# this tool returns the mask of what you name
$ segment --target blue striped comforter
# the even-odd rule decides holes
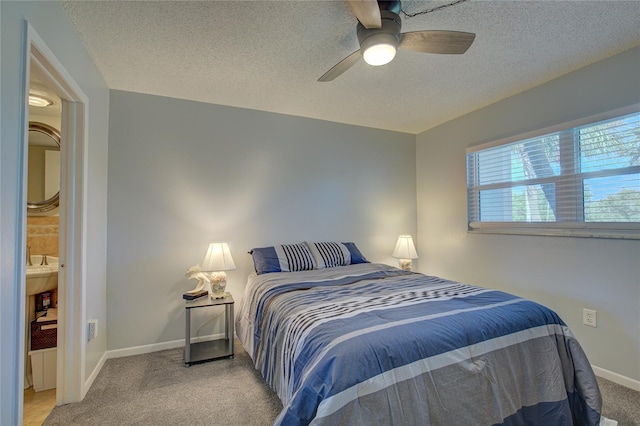
[[[236,328],[240,339],[265,379],[282,400],[284,408],[274,423],[284,425],[313,424],[482,425],[505,424],[596,425],[600,420],[601,400],[596,380],[586,356],[570,330],[552,310],[533,302],[502,292],[468,285],[376,264],[362,264],[323,270],[255,275],[250,277],[237,317]]]

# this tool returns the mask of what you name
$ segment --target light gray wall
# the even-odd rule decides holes
[[[640,379],[640,241],[576,238],[467,234],[466,177],[465,151],[466,147],[549,126],[640,102],[640,47],[551,81],[548,83],[417,135],[418,243],[422,272],[504,290],[536,300],[556,310],[577,336],[593,365],[635,380]],[[597,309],[598,327],[592,328],[582,325],[582,307]]]
[[[254,247],[307,240],[353,240],[370,260],[396,264],[391,255],[397,236],[402,233],[416,234],[415,136],[296,117],[112,90],[111,94],[108,189],[108,349],[112,350],[184,339],[184,306],[181,294],[196,286],[183,275],[190,266],[202,262],[208,243],[220,240],[229,243],[238,270],[228,272],[228,287],[237,302],[241,299],[246,280],[253,267],[247,251]],[[201,335],[221,332],[221,323],[216,322],[202,330]]]
[[[86,224],[86,243],[87,265],[90,276],[87,280],[85,318],[106,319],[105,289],[106,253],[106,185],[109,93],[105,83],[67,19],[58,2],[0,1],[1,33],[1,77],[0,214],[0,399],[1,403],[0,424],[16,424],[17,397],[23,393],[14,380],[22,350],[16,343],[19,324],[18,311],[18,294],[23,277],[18,276],[16,266],[23,261],[24,232],[20,229],[26,208],[17,205],[21,192],[23,131],[20,127],[24,104],[21,92],[24,85],[23,58],[25,50],[24,34],[25,20],[29,22],[71,76],[89,98],[89,141],[87,157],[87,198],[88,220]],[[106,339],[99,338],[86,345],[84,362],[85,376],[91,373],[106,350]]]

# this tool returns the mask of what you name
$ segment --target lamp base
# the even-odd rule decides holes
[[[216,299],[224,298],[226,293],[225,294],[225,290],[227,282],[226,277],[226,273],[223,271],[210,274],[210,294],[211,298]]]
[[[411,271],[412,269],[412,260],[410,259],[400,259],[399,262],[400,268],[404,270]]]
[[[221,293],[211,293],[210,296],[211,299],[223,299],[231,295],[230,294],[229,292],[223,292]]]

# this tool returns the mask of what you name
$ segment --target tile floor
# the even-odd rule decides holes
[[[23,426],[41,426],[44,421],[55,406],[56,402],[56,389],[52,389],[44,391],[35,392],[32,386],[29,388],[24,390],[24,401],[23,422]]]

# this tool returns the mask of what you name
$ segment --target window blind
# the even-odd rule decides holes
[[[598,229],[620,232],[634,238],[639,237],[640,225],[640,112],[635,112],[598,120],[585,119],[583,124],[559,126],[552,131],[468,149],[467,154],[468,217],[470,230],[482,229],[527,230],[538,229],[537,233],[560,233],[565,230],[575,234],[575,229]]]

